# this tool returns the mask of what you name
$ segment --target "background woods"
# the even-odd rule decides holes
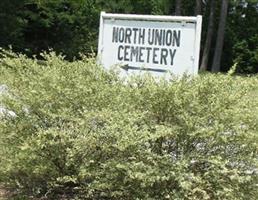
[[[30,56],[37,55],[44,50],[52,49],[57,52],[61,52],[65,55],[67,59],[71,60],[77,57],[79,53],[89,54],[88,53],[96,52],[97,47],[97,43],[99,16],[100,11],[104,10],[108,12],[125,13],[153,14],[176,15],[183,15],[187,16],[201,14],[204,21],[203,25],[202,44],[200,66],[200,70],[210,70],[214,72],[223,71],[227,71],[233,64],[237,63],[237,72],[244,73],[256,73],[258,64],[258,28],[257,24],[258,14],[258,9],[257,0],[198,0],[194,1],[190,0],[124,0],[124,1],[112,0],[108,1],[100,0],[1,0],[0,5],[0,46],[6,48],[11,44],[14,51],[25,53]]]

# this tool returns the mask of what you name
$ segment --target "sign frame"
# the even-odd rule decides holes
[[[102,11],[100,15],[99,33],[98,48],[98,53],[99,63],[105,65],[102,62],[101,56],[104,48],[103,42],[104,26],[104,20],[131,20],[142,21],[163,22],[175,22],[188,23],[192,23],[196,24],[195,33],[194,50],[193,55],[191,58],[193,61],[192,69],[190,70],[189,71],[191,75],[197,75],[198,73],[199,67],[200,47],[201,43],[202,21],[202,16],[200,15],[195,16],[197,17],[181,16],[177,16],[155,15],[147,15],[125,14],[121,14],[107,13],[103,11]]]

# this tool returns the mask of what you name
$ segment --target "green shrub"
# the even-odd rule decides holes
[[[8,85],[8,94],[1,96],[1,104],[7,109],[16,113],[16,117],[2,116],[0,123],[0,180],[24,194],[51,199],[119,199],[190,199],[258,199],[257,180],[258,104],[258,81],[256,77],[248,78],[225,75],[204,75],[194,78],[184,78],[180,80],[156,81],[149,77],[134,77],[130,80],[124,81],[117,78],[116,72],[106,72],[91,59],[84,59],[74,62],[68,62],[53,53],[45,56],[45,62],[27,58],[21,55],[13,55],[14,58],[4,57],[0,62],[0,84]]]

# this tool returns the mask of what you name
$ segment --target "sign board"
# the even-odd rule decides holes
[[[101,64],[108,69],[115,65],[121,67],[121,73],[126,74],[139,73],[144,71],[148,71],[158,76],[170,73],[180,76],[184,74],[193,75],[198,74],[199,57],[201,33],[202,16],[192,17],[163,16],[143,15],[119,14],[112,14],[101,12],[100,21],[99,43],[98,48],[98,54]]]

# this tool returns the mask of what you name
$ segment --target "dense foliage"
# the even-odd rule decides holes
[[[258,9],[257,0],[252,2],[256,2],[256,6],[248,6],[243,9],[241,6],[237,6],[231,16],[230,21],[230,29],[227,34],[232,38],[231,42],[233,43],[232,54],[234,58],[233,62],[238,63],[237,71],[241,73],[258,73],[258,26],[254,24],[257,22],[258,16]]]
[[[57,52],[62,52],[70,61],[80,53],[87,54],[97,51],[97,43],[99,16],[100,11],[104,10],[108,12],[124,13],[157,14],[174,15],[175,7],[175,0],[96,0],[1,0],[0,3],[0,47],[6,47],[13,45],[13,50],[25,53],[30,56],[37,55],[44,50],[54,49]],[[243,73],[257,73],[258,66],[257,51],[258,32],[256,23],[258,16],[257,0],[231,0],[229,8],[226,35],[222,63],[222,71],[227,71],[233,64],[238,63],[237,71]],[[182,15],[190,16],[195,15],[195,1],[191,0],[182,0]],[[209,1],[207,0],[202,5],[203,9],[202,13],[204,21],[203,32],[202,36],[203,48],[207,30],[209,14]],[[215,27],[218,25],[221,2],[216,0]],[[216,34],[214,31],[213,44],[216,44]],[[210,59],[209,67],[213,59]],[[212,50],[214,53],[214,46]]]
[[[180,80],[162,80],[158,82],[147,76],[143,78],[134,77],[130,80],[122,80],[117,77],[116,72],[106,72],[91,59],[82,58],[80,61],[68,62],[52,53],[43,55],[45,62],[34,59],[29,59],[22,55],[3,58],[0,62],[0,82],[2,86],[1,105],[7,110],[1,114],[0,129],[0,180],[25,195],[25,200],[30,195],[52,199],[66,198],[71,199],[159,199],[188,200],[199,199],[250,200],[258,198],[257,184],[258,118],[258,77],[234,77],[230,75],[203,75],[190,79],[186,77]],[[10,111],[14,112],[11,116]]]

